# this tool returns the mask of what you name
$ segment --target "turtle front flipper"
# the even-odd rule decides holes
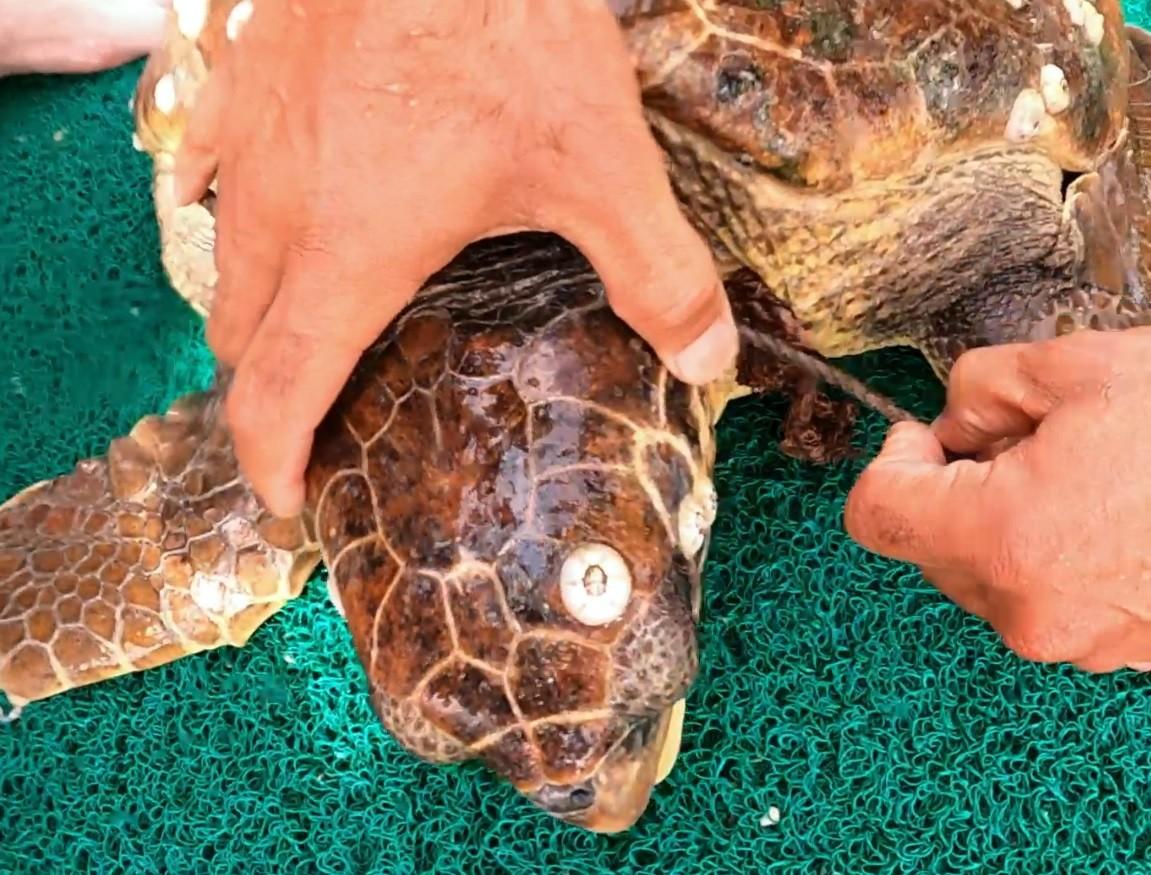
[[[255,629],[298,593],[319,559],[300,521],[268,517],[239,474],[228,437],[220,418],[219,389],[179,399],[165,415],[143,417],[128,435],[112,441],[105,456],[82,461],[68,474],[29,487],[0,506],[0,689],[16,707],[79,687],[167,663],[190,654],[226,645],[243,646]]]

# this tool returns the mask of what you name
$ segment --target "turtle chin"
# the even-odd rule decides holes
[[[682,720],[682,702],[655,717],[637,718],[620,742],[614,746],[588,778],[568,784],[549,784],[529,795],[530,800],[550,814],[566,822],[597,833],[618,833],[630,829],[646,811],[654,787],[666,776],[678,751],[679,741],[678,720]]]

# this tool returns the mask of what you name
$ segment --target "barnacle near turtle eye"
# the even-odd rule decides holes
[[[631,573],[622,555],[610,546],[598,542],[580,546],[568,555],[560,571],[560,591],[563,605],[575,620],[589,626],[605,625],[621,618],[628,604],[632,588]]]
[[[251,18],[254,9],[252,0],[241,0],[231,11],[226,21],[226,36],[229,41],[235,41],[243,28]]]
[[[209,0],[173,0],[172,9],[175,14],[178,30],[185,39],[194,40],[198,38],[207,20],[209,12]]]
[[[677,516],[677,529],[680,550],[687,558],[694,558],[703,546],[708,532],[716,517],[718,502],[714,487],[709,483],[701,486],[681,501]]]

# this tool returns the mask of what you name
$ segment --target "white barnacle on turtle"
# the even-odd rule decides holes
[[[1070,90],[1064,72],[1057,64],[1045,64],[1040,70],[1040,89],[1047,112],[1055,116],[1065,110],[1070,105],[1071,99]]]
[[[1084,20],[1083,25],[1084,35],[1088,43],[1093,46],[1100,46],[1105,36],[1106,22],[1104,17],[1093,3],[1088,0],[1084,0],[1083,6]]]
[[[560,590],[563,604],[574,619],[587,626],[601,626],[617,621],[625,612],[631,597],[632,587],[631,573],[623,556],[611,546],[600,543],[580,545],[567,556],[560,570]]]
[[[1048,117],[1044,95],[1032,88],[1024,88],[1017,95],[1005,128],[1005,136],[1009,141],[1018,142],[1032,139],[1040,133],[1044,122]]]
[[[242,587],[237,585],[234,575],[227,573],[209,573],[197,572],[191,578],[189,592],[193,601],[201,610],[210,615],[229,617],[239,613],[253,604],[252,595]]]
[[[677,516],[677,531],[680,549],[687,558],[695,559],[706,542],[708,533],[715,520],[718,508],[718,499],[714,486],[709,479],[697,484],[694,490],[682,500]]]
[[[251,19],[254,9],[253,0],[240,0],[230,12],[226,21],[226,36],[229,41],[235,41],[239,36],[243,28]]]
[[[165,115],[170,115],[176,110],[178,103],[178,97],[174,73],[166,73],[156,81],[153,92],[153,101],[157,110]]]
[[[209,0],[172,0],[172,7],[175,17],[178,31],[186,40],[196,40],[200,35],[207,21],[210,7]]]

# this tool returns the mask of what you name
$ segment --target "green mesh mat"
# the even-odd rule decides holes
[[[259,631],[247,649],[215,652],[34,705],[12,726],[0,726],[0,873],[420,873],[571,871],[582,875],[648,869],[665,872],[1005,872],[1054,873],[1151,871],[1151,700],[1147,680],[1128,674],[1093,679],[1066,668],[1029,665],[1006,652],[992,633],[938,596],[913,570],[867,555],[841,533],[842,502],[864,459],[823,470],[798,464],[776,452],[780,405],[747,398],[736,404],[721,429],[720,510],[706,581],[701,675],[690,696],[682,757],[639,826],[624,836],[599,837],[560,825],[472,766],[437,768],[418,763],[389,738],[371,714],[347,632],[318,584]],[[207,384],[211,370],[199,323],[166,286],[159,267],[144,158],[131,149],[127,102],[138,66],[90,79],[0,81],[0,496],[63,471],[181,393]],[[937,411],[942,394],[918,356],[896,353],[854,361],[854,368],[922,415]],[[886,431],[884,422],[868,414],[859,425],[860,442],[872,453]],[[1128,6],[1138,20],[1151,22],[1147,6]],[[782,816],[776,825],[763,817],[773,805]]]

